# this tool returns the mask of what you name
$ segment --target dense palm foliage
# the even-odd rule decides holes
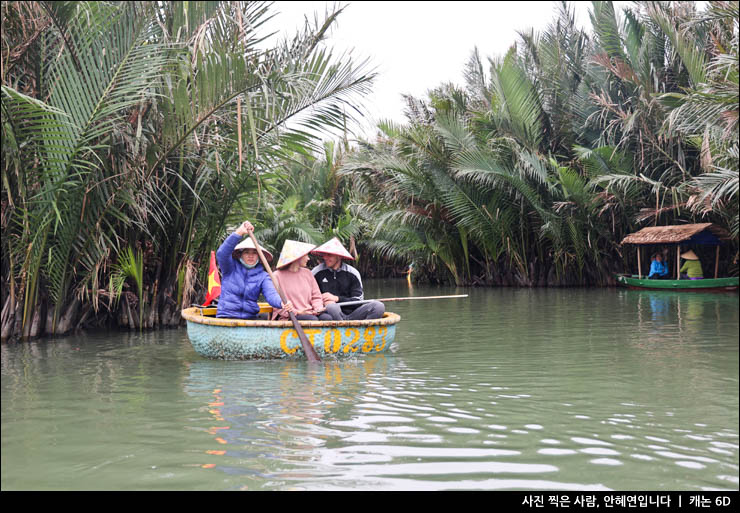
[[[592,33],[577,29],[571,8],[563,2],[552,24],[542,33],[524,32],[505,56],[489,60],[487,70],[476,51],[466,67],[465,88],[447,84],[431,92],[427,100],[407,98],[409,123],[403,126],[381,124],[382,141],[363,145],[342,169],[342,175],[354,182],[356,214],[375,227],[367,244],[379,257],[411,261],[426,279],[471,283],[537,285],[610,283],[613,272],[628,266],[619,244],[625,235],[645,225],[711,221],[731,229],[735,244],[722,254],[736,274],[738,223],[738,3],[710,2],[707,11],[699,13],[693,3],[637,2],[619,14],[610,2],[593,2],[591,11]]]
[[[723,249],[720,273],[738,274],[738,3],[715,1],[699,12],[693,2],[636,2],[618,13],[611,2],[592,2],[590,30],[577,28],[571,7],[564,1],[543,32],[523,31],[506,54],[483,60],[476,49],[465,67],[465,84],[440,84],[423,99],[407,97],[407,124],[380,123],[378,140],[351,147],[346,141],[318,144],[317,129],[345,131],[373,75],[346,55],[335,57],[321,41],[341,9],[277,45],[266,44],[265,25],[273,6],[259,2],[2,2],[2,337],[63,332],[75,327],[106,323],[135,328],[178,325],[180,308],[201,299],[208,257],[232,226],[250,218],[262,243],[276,253],[287,238],[319,243],[336,234],[346,243],[365,275],[394,274],[413,263],[414,279],[461,284],[542,286],[613,283],[613,272],[629,269],[632,258],[619,244],[625,235],[644,226],[712,221],[729,229],[734,241]]]
[[[264,187],[263,194],[257,198],[251,193],[244,194],[238,205],[227,219],[227,224],[235,225],[245,218],[251,219],[257,227],[255,234],[265,246],[279,252],[285,240],[290,239],[320,244],[335,236],[348,242],[362,230],[362,224],[351,216],[348,210],[349,188],[343,179],[339,176],[338,171],[348,149],[346,141],[340,144],[325,142],[321,152],[315,155],[292,154],[284,156],[281,167],[275,172],[265,175],[262,182]]]
[[[273,14],[272,5],[260,2],[3,2],[2,121],[2,337],[62,332],[94,322],[112,322],[133,328],[178,325],[180,308],[195,299],[197,274],[210,251],[218,246],[230,211],[247,193],[256,198],[261,174],[268,174],[284,154],[316,148],[314,130],[343,126],[356,101],[367,91],[373,75],[346,56],[335,57],[321,42],[340,11],[333,12],[288,40],[267,47],[263,25]]]

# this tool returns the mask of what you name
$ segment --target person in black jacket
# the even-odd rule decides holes
[[[332,316],[332,320],[352,320],[375,319],[381,318],[385,311],[385,306],[380,301],[370,301],[360,305],[341,306],[337,303],[364,300],[363,288],[360,273],[342,259],[354,260],[336,237],[310,252],[321,257],[324,262],[311,270],[322,293],[326,313]]]

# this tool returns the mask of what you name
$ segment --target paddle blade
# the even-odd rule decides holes
[[[309,362],[320,362],[321,360],[315,350],[313,346],[307,338],[295,315],[291,311],[289,315],[292,322],[297,333],[302,346],[302,348]]]

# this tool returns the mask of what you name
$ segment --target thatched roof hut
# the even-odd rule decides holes
[[[720,245],[726,240],[730,240],[730,234],[723,228],[717,225],[710,223],[700,223],[698,224],[692,224],[665,226],[646,227],[635,233],[626,236],[620,244],[652,245],[651,244],[671,245],[682,244]]]

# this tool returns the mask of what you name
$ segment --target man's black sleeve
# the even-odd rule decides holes
[[[348,295],[344,296],[342,295],[338,295],[340,303],[344,302],[360,300],[363,298],[363,289],[358,278],[350,273],[346,273],[349,278],[348,282],[348,286],[344,288],[343,292],[347,291]]]

